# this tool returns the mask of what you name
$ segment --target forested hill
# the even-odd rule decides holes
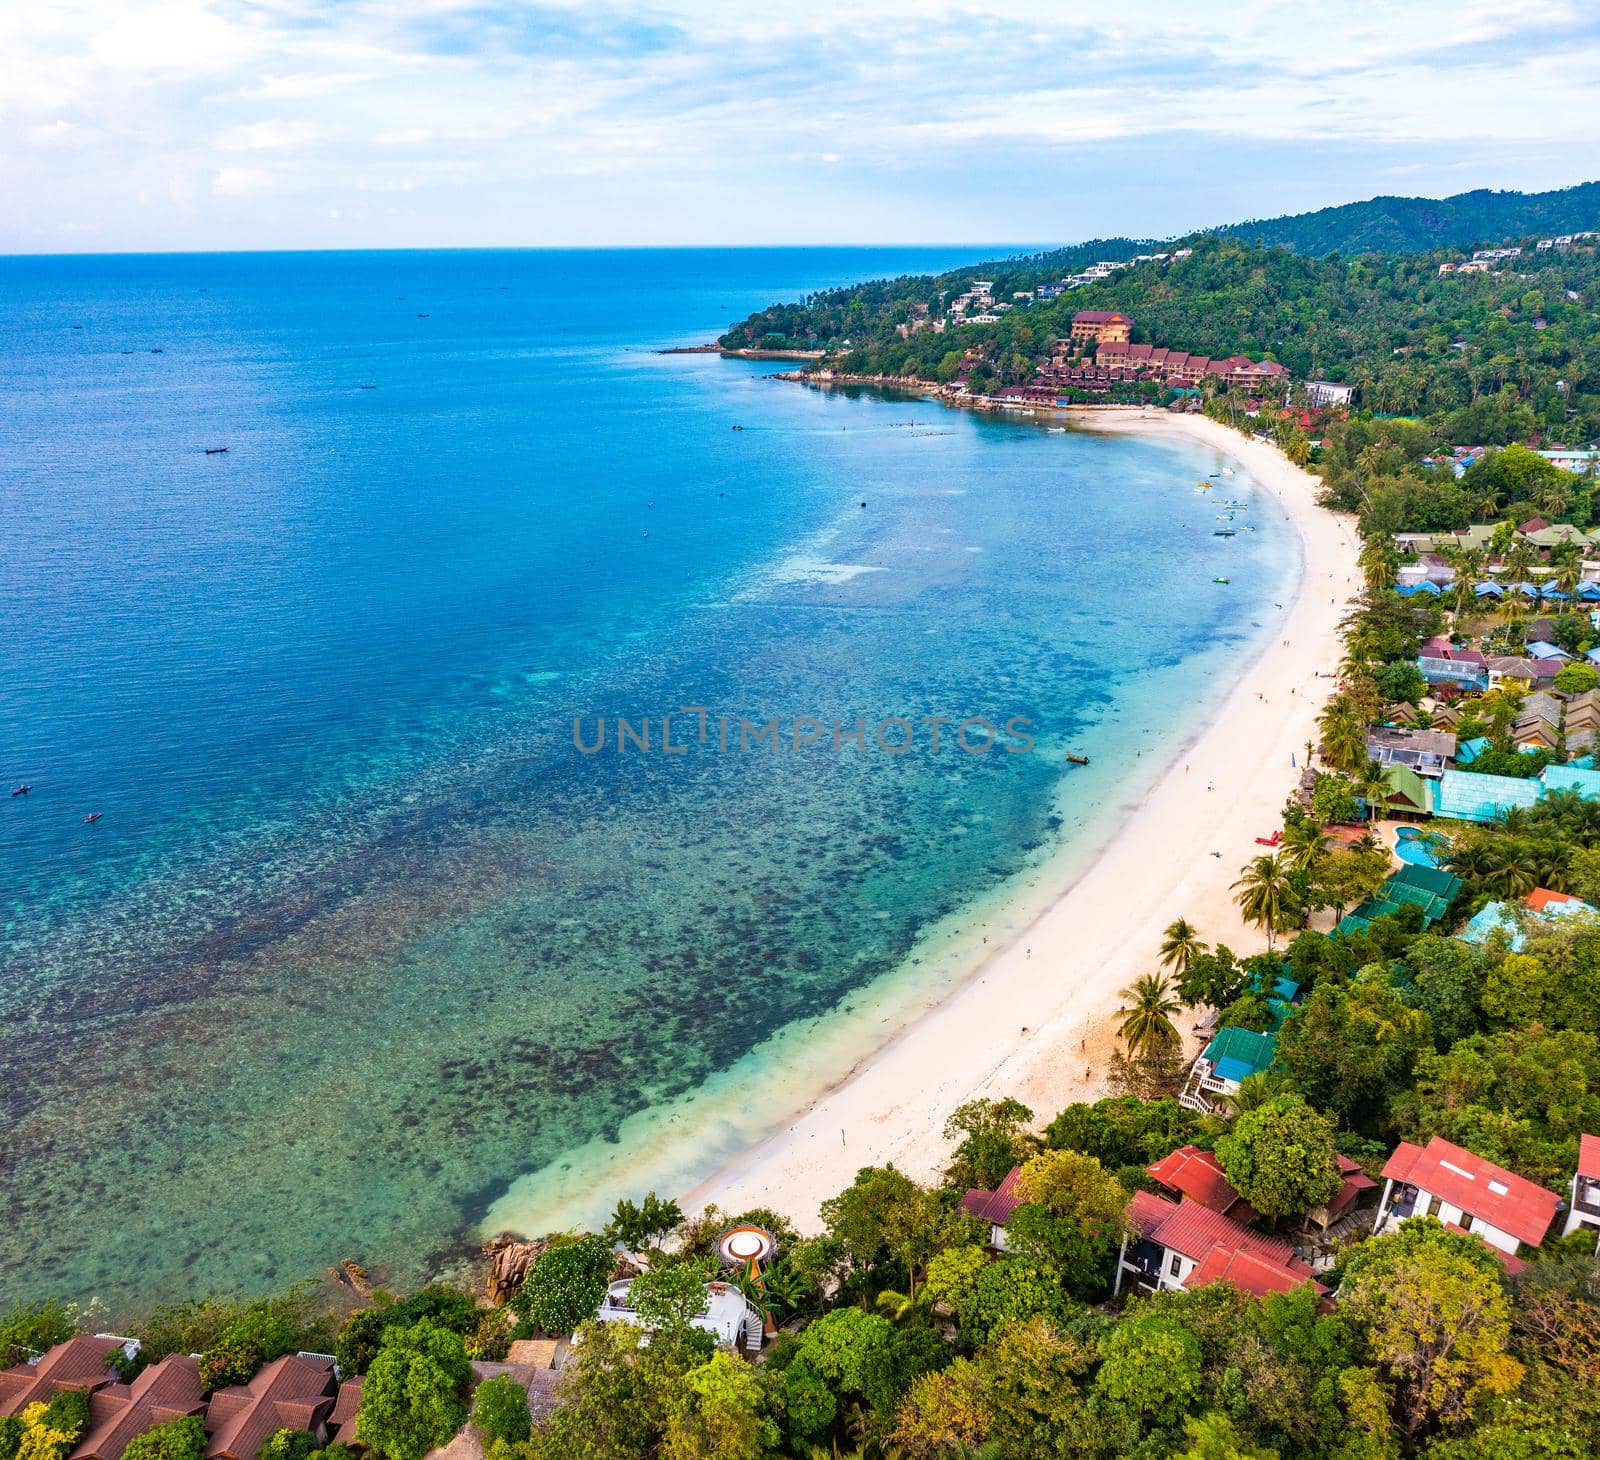
[[[827,291],[796,302],[772,305],[734,326],[719,341],[728,348],[774,347],[837,348],[847,340],[857,345],[926,311],[935,317],[976,278],[991,281],[996,302],[1010,307],[1018,293],[1067,278],[1102,260],[1120,261],[1221,236],[1288,250],[1307,258],[1377,252],[1391,255],[1418,254],[1600,228],[1600,181],[1538,194],[1479,190],[1444,199],[1378,198],[1301,215],[1236,224],[1166,242],[1122,238],[1102,239],[1031,255],[981,262],[943,274],[881,279]],[[1099,288],[1072,292],[1080,307],[1102,307]]]
[[[1444,247],[1465,248],[1536,233],[1550,235],[1600,228],[1600,182],[1586,182],[1570,188],[1540,193],[1480,189],[1441,199],[1385,196],[1296,215],[1238,223],[1215,231],[1312,256],[1369,252],[1421,252]]]

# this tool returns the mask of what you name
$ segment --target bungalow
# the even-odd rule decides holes
[[[262,1367],[247,1384],[222,1387],[213,1394],[205,1416],[205,1427],[210,1437],[205,1452],[206,1460],[255,1460],[265,1440],[282,1428],[307,1431],[321,1443],[336,1402],[337,1383],[332,1358],[286,1355]]]
[[[1214,1111],[1237,1092],[1245,1079],[1269,1068],[1275,1055],[1276,1035],[1230,1027],[1218,1031],[1195,1061],[1178,1102],[1188,1108],[1208,1113]]]
[[[0,1371],[0,1418],[17,1415],[34,1403],[47,1403],[61,1390],[68,1389],[91,1393],[117,1381],[117,1374],[108,1365],[108,1356],[129,1341],[115,1336],[103,1335],[79,1335],[51,1347],[44,1355]]]
[[[1493,1248],[1512,1271],[1521,1265],[1517,1255],[1523,1245],[1536,1248],[1542,1243],[1562,1203],[1556,1194],[1435,1135],[1424,1148],[1402,1141],[1383,1168],[1385,1184],[1373,1233],[1380,1235],[1413,1216],[1435,1216],[1444,1224],[1477,1235]]]
[[[1538,780],[1491,775],[1468,771],[1446,770],[1441,777],[1435,796],[1435,816],[1477,822],[1495,821],[1502,811],[1514,807],[1530,808],[1540,799],[1542,788]]]
[[[1564,661],[1570,661],[1572,657],[1567,651],[1552,643],[1540,639],[1526,643],[1525,653],[1531,658],[1542,661],[1557,659]]]
[[[1577,897],[1539,887],[1524,897],[1520,911],[1505,902],[1491,901],[1479,910],[1456,936],[1461,941],[1477,946],[1485,946],[1496,933],[1503,933],[1510,951],[1520,951],[1526,940],[1525,929],[1529,916],[1536,917],[1543,921],[1583,913],[1594,914],[1597,909]]]
[[[1448,762],[1455,754],[1457,743],[1456,737],[1446,732],[1372,725],[1368,730],[1365,737],[1368,756],[1384,767],[1403,766],[1422,776],[1435,778],[1441,775]]]
[[[1248,1225],[1256,1219],[1256,1212],[1233,1188],[1215,1155],[1190,1144],[1175,1150],[1146,1168],[1147,1175],[1180,1200],[1184,1197]]]
[[[1398,913],[1401,908],[1410,905],[1422,909],[1422,927],[1426,929],[1441,919],[1461,887],[1460,879],[1440,868],[1407,863],[1391,874],[1376,895],[1364,902],[1341,919],[1334,932],[1339,935],[1361,932],[1373,920]]]
[[[1022,1198],[1016,1189],[1021,1167],[1013,1167],[994,1192],[979,1188],[969,1188],[960,1204],[960,1210],[965,1214],[990,1224],[989,1247],[1001,1252],[1006,1250],[1005,1227],[1016,1207],[1021,1204]]]
[[[1600,1230],[1600,1138],[1587,1134],[1581,1134],[1579,1142],[1579,1153],[1576,1172],[1570,1188],[1570,1204],[1563,1235],[1569,1235],[1581,1226]]]
[[[1419,656],[1416,662],[1418,669],[1429,684],[1450,686],[1466,690],[1482,691],[1488,688],[1488,676],[1485,667],[1473,663],[1428,656]]]
[[[1347,1216],[1356,1209],[1367,1192],[1377,1190],[1377,1182],[1367,1175],[1357,1161],[1341,1154],[1336,1156],[1341,1176],[1341,1187],[1326,1203],[1309,1211],[1305,1216],[1305,1226],[1315,1226],[1325,1233],[1335,1223]]]
[[[1229,1216],[1184,1197],[1177,1202],[1143,1191],[1135,1193],[1127,1208],[1127,1223],[1113,1288],[1116,1296],[1127,1279],[1146,1291],[1173,1291],[1224,1280],[1254,1295],[1290,1291],[1313,1278],[1312,1268],[1298,1258],[1289,1240],[1260,1234]]]
[[[764,1322],[761,1314],[744,1296],[738,1287],[726,1280],[706,1283],[706,1298],[700,1312],[690,1320],[691,1326],[711,1334],[722,1344],[731,1348],[743,1347],[749,1352],[758,1352],[763,1344]],[[597,1321],[638,1323],[640,1319],[630,1300],[632,1278],[611,1282],[596,1314]]]
[[[89,1397],[89,1421],[84,1435],[71,1455],[71,1460],[119,1460],[131,1439],[154,1427],[187,1416],[201,1416],[207,1407],[196,1358],[176,1353],[141,1371],[130,1384],[114,1383],[95,1390]]]

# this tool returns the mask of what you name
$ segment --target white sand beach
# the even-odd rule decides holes
[[[1074,412],[1074,424],[1095,429],[1186,433],[1234,459],[1282,502],[1304,542],[1304,577],[1269,647],[1250,665],[1215,717],[1177,758],[1093,863],[1023,932],[942,1003],[908,1026],[782,1128],[683,1196],[686,1211],[713,1202],[726,1211],[766,1204],[788,1213],[805,1231],[817,1229],[819,1203],[848,1185],[860,1167],[890,1163],[922,1180],[935,1176],[947,1157],[942,1128],[951,1111],[971,1098],[1016,1096],[1045,1123],[1066,1103],[1104,1095],[1120,989],[1154,968],[1162,930],[1181,915],[1197,926],[1203,939],[1254,952],[1261,934],[1243,924],[1228,888],[1247,859],[1263,850],[1253,839],[1276,830],[1283,802],[1293,789],[1319,707],[1335,685],[1328,673],[1341,657],[1338,625],[1359,583],[1355,523],[1316,506],[1317,479],[1291,464],[1278,450],[1204,418],[1153,412]]]

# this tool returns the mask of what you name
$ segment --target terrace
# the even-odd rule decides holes
[[[700,1311],[691,1321],[691,1326],[713,1334],[724,1345],[735,1349],[742,1343],[749,1351],[759,1351],[763,1340],[763,1318],[735,1285],[717,1280],[707,1284],[705,1301]],[[642,1321],[631,1300],[632,1278],[611,1282],[596,1316],[598,1322],[623,1321],[637,1324]]]

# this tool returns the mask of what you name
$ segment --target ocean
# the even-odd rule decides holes
[[[1298,575],[1299,544],[1274,501],[1241,474],[1195,490],[1223,462],[1200,446],[1060,430],[859,391],[823,392],[771,379],[781,365],[659,351],[708,339],[753,307],[858,278],[954,266],[975,249],[396,252],[0,259],[0,792],[0,870],[0,1294],[104,1301],[117,1313],[210,1291],[266,1291],[352,1257],[403,1287],[503,1225],[599,1219],[619,1196],[680,1190],[787,1115],[836,1062],[860,1056],[859,1008],[910,1009],[958,977],[974,930],[1000,936],[1028,886],[1105,831],[1236,679]],[[1236,538],[1215,537],[1222,500],[1239,501]]]

